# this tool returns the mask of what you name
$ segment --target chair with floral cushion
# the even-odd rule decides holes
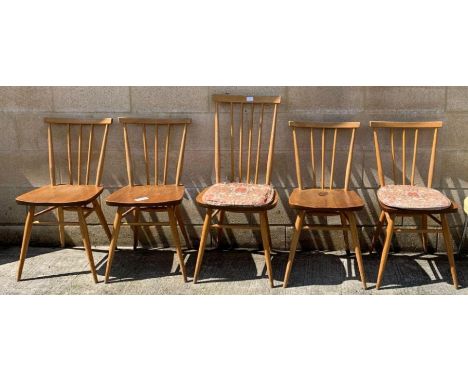
[[[456,289],[458,285],[458,281],[454,258],[451,236],[447,220],[447,214],[457,212],[457,205],[450,200],[439,191],[432,188],[435,163],[438,132],[443,125],[441,121],[417,122],[405,122],[371,121],[370,126],[373,130],[379,185],[377,196],[381,211],[372,242],[370,252],[374,247],[385,222],[387,223],[386,234],[378,274],[376,288],[380,289],[393,235],[400,232],[405,233],[411,232],[420,234],[424,251],[426,252],[427,233],[441,232],[445,243],[453,283]],[[419,228],[395,227],[395,217],[408,217],[419,218],[420,224]],[[419,155],[418,168],[424,167],[424,161],[428,167],[419,173],[427,175],[427,187],[416,186],[416,163]],[[421,155],[427,152],[418,149],[419,142],[428,138],[432,141],[431,148],[427,153],[428,157],[421,159]],[[392,171],[393,184],[386,184],[390,179],[384,175],[384,171],[390,166]],[[433,228],[427,228],[428,217],[440,226]],[[401,137],[401,144],[397,153],[396,146],[396,136],[398,132]],[[385,134],[385,145],[379,141],[379,132],[381,137]],[[412,152],[407,152],[407,146],[412,146]],[[411,164],[410,171],[407,171],[407,164]],[[424,182],[425,176],[421,175],[421,182]],[[385,160],[385,153],[390,160]]]
[[[270,286],[273,287],[273,279],[270,255],[271,249],[271,242],[267,211],[275,207],[278,199],[276,192],[270,184],[275,140],[275,133],[278,107],[281,101],[281,97],[258,96],[214,95],[213,100],[215,105],[214,118],[215,152],[215,168],[216,184],[204,189],[196,198],[197,203],[206,210],[194,275],[194,284],[198,281],[208,234],[211,228],[216,228],[219,243],[223,228],[252,230],[260,229]],[[225,224],[225,213],[247,213],[258,214],[260,218],[260,225],[240,224]],[[221,170],[227,168],[228,174],[224,177]],[[217,224],[212,224],[212,219],[216,216]],[[222,166],[221,161],[226,159]]]
[[[468,197],[464,199],[464,209],[465,219],[464,226],[458,249],[458,255],[460,255],[462,250],[468,227]]]
[[[347,234],[351,236],[363,288],[366,289],[366,281],[355,214],[364,208],[364,203],[355,191],[349,190],[355,135],[356,129],[360,127],[360,122],[306,122],[288,121],[292,131],[298,189],[294,189],[289,198],[289,205],[296,211],[297,215],[293,235],[291,240],[289,256],[284,279],[283,287],[287,287],[300,235],[303,229],[314,231],[320,231],[343,230],[345,245],[349,247]],[[336,181],[335,172],[335,165],[337,154],[337,146],[346,151],[340,161],[346,168],[342,182]],[[306,216],[311,217],[315,216],[326,218],[339,215],[341,224],[304,224]],[[306,188],[304,172],[300,168],[305,166],[310,170],[310,180],[311,188]],[[300,147],[307,149],[308,155],[300,156]],[[327,149],[327,135],[328,142],[332,142],[331,149]],[[315,148],[317,141],[322,143]],[[330,170],[325,171],[328,165]],[[320,157],[320,168],[318,165]]]

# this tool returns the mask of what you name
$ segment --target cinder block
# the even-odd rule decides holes
[[[131,92],[132,112],[178,112],[182,111],[186,113],[191,112],[205,112],[209,111],[209,87],[173,87],[159,86],[157,87],[131,87]]]
[[[455,86],[457,87],[448,86],[447,89],[447,111],[453,111],[457,112],[464,111],[468,111],[468,87],[463,87]]]
[[[467,148],[466,142],[468,142],[468,115],[464,114],[456,114],[448,113],[447,116],[446,126],[441,129],[438,142],[438,148],[449,149],[455,150],[459,149],[463,150]]]
[[[52,91],[52,87],[30,86],[26,87],[20,86],[7,86],[3,87],[0,87],[0,110],[17,112],[24,111],[51,111],[53,103]]]
[[[445,109],[445,87],[412,87],[408,86],[400,87],[388,86],[390,87],[375,86],[377,87],[366,87],[365,92],[366,102],[365,109],[369,111],[378,111],[383,110],[397,112],[413,110],[420,112],[424,111],[429,112],[443,112]]]
[[[16,128],[15,117],[13,113],[8,113],[0,112],[0,125],[2,137],[0,141],[0,151],[13,151],[19,149],[19,141],[18,132]]]
[[[361,87],[341,87],[337,86],[329,87],[311,87],[307,86],[301,87],[294,87],[288,87],[288,102],[287,106],[289,111],[311,110],[322,113],[336,113],[338,110],[340,114],[356,113],[364,109],[364,89]]]
[[[53,87],[54,107],[54,111],[59,112],[84,112],[88,113],[99,112],[130,112],[130,106],[129,87],[102,86],[98,87],[79,86],[77,87]]]

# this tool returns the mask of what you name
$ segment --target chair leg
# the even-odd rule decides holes
[[[202,230],[199,247],[196,264],[193,281],[195,284],[198,280],[199,274],[204,254],[206,243],[207,237],[210,230],[211,222],[212,209],[207,209]]]
[[[387,261],[390,248],[393,235],[394,225],[394,216],[388,215],[390,214],[384,213],[388,223],[387,226],[385,241],[382,253],[377,280],[376,289],[380,288],[385,268]]]
[[[374,250],[378,239],[382,230],[383,225],[385,220],[385,212],[383,211],[381,211],[377,225],[372,239],[371,246],[369,250],[369,254],[372,254],[373,250]]]
[[[17,281],[20,281],[25,260],[28,249],[30,237],[34,216],[35,206],[29,206],[27,216],[25,222],[22,244],[20,254],[18,267],[17,272]]]
[[[270,226],[269,222],[268,215],[269,214],[265,213],[266,225],[268,233],[269,242],[270,248],[270,253],[273,249],[273,247],[271,237]]]
[[[170,225],[174,242],[176,248],[176,252],[180,266],[184,282],[187,282],[186,270],[185,267],[184,260],[181,247],[180,239],[177,228],[177,220],[175,214],[175,210],[174,212],[175,207],[168,207],[168,212]]]
[[[107,262],[105,276],[105,283],[107,283],[110,275],[110,272],[112,265],[114,255],[118,240],[121,225],[121,221],[123,212],[121,208],[118,208],[114,219],[112,239],[110,244]]]
[[[224,234],[224,230],[222,227],[218,227],[216,230],[216,244],[218,249],[221,245],[221,242]],[[225,217],[225,213],[224,209],[219,211],[218,224],[224,224]]]
[[[345,244],[346,254],[349,255],[350,255],[350,249],[349,242],[348,231],[347,230],[343,230],[343,236]],[[341,225],[344,226],[346,225],[346,221],[345,216],[341,213],[340,212],[340,217]]]
[[[273,274],[271,262],[271,253],[270,240],[268,226],[267,211],[262,211],[264,212],[260,212],[260,227],[264,251],[265,259],[268,275],[270,287],[272,288],[274,287],[273,278]]]
[[[348,219],[355,252],[362,284],[364,289],[367,289],[366,280],[362,255],[361,251],[356,219],[353,212],[349,211],[346,215]]]
[[[420,235],[424,253],[428,253],[427,242],[428,244],[428,237],[427,233],[423,232]],[[427,220],[427,215],[422,215],[421,218],[421,228],[423,229],[427,229],[427,224],[428,218]]]
[[[95,199],[92,203],[95,211],[98,217],[99,221],[105,232],[108,238],[109,242],[112,240],[112,234],[110,230],[105,217],[102,210],[100,203],[96,200]]]
[[[283,288],[286,288],[288,284],[290,275],[296,252],[297,245],[299,240],[303,225],[305,215],[305,211],[301,210],[298,214],[296,218],[295,226],[291,242],[290,247],[289,255],[284,279],[283,284]]]
[[[65,236],[64,217],[64,211],[62,207],[58,207],[57,210],[57,216],[59,224],[59,237],[61,249],[65,247]]]
[[[138,246],[139,234],[139,226],[135,225],[134,227],[133,225],[133,250],[136,250]],[[139,208],[135,208],[133,212],[134,220],[135,223],[139,223],[140,221],[140,214],[141,212]]]
[[[186,243],[187,248],[190,249],[192,248],[192,244],[186,229],[182,216],[180,212],[180,206],[176,206],[175,209],[175,215],[182,234]]]
[[[460,257],[461,253],[463,246],[467,230],[468,226],[468,215],[465,216],[465,221],[463,230],[458,249],[458,252],[457,252]]]
[[[94,282],[98,283],[97,275],[94,261],[91,247],[89,237],[87,225],[82,208],[78,206],[77,210],[79,221],[80,228],[84,246],[93,278]]]
[[[453,251],[452,240],[446,216],[446,214],[441,214],[441,219],[443,235],[445,243],[448,258],[454,287],[457,289],[459,285],[458,280]]]

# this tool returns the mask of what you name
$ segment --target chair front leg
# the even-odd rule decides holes
[[[388,223],[387,226],[385,241],[382,253],[377,280],[376,289],[379,289],[381,285],[385,268],[387,261],[389,252],[394,231],[394,217],[387,213],[384,213]]]
[[[454,287],[457,289],[459,285],[458,280],[453,251],[452,240],[449,227],[447,220],[446,214],[441,214],[441,219],[443,235],[445,243],[448,258]]]
[[[284,279],[283,283],[283,287],[286,288],[288,284],[291,271],[295,256],[296,252],[297,245],[299,240],[303,225],[305,215],[306,211],[302,210],[298,212],[296,219],[293,235],[290,246],[290,250]]]
[[[64,212],[63,207],[57,207],[57,217],[59,225],[59,237],[61,249],[65,247],[65,235],[64,216]]]
[[[19,260],[17,272],[17,281],[20,281],[25,260],[28,249],[30,237],[31,233],[35,210],[35,206],[28,206],[28,212],[26,217],[24,230],[22,243]]]
[[[343,230],[343,238],[344,238],[346,254],[349,255],[350,255],[350,247],[349,242],[348,231],[347,230]],[[344,227],[346,224],[346,219],[345,214],[341,213],[340,212],[340,217],[341,225]]]
[[[272,288],[274,287],[273,278],[273,273],[271,261],[271,252],[269,232],[268,224],[267,211],[261,211],[260,214],[260,227],[264,252],[265,259],[270,287]]]
[[[169,205],[168,211],[170,226],[171,230],[176,249],[176,252],[180,266],[184,282],[187,282],[186,270],[182,251],[181,246],[180,239],[177,228],[177,220],[175,214],[175,210],[174,212],[175,207]]]
[[[210,230],[211,224],[212,209],[207,209],[202,230],[199,247],[196,264],[193,281],[195,284],[198,280],[199,275],[204,254],[206,243],[207,237]]]
[[[192,244],[184,223],[183,218],[180,212],[180,205],[179,205],[175,207],[175,215],[182,234],[186,243],[187,248],[190,249],[192,248]]]
[[[94,283],[98,283],[97,275],[94,260],[90,243],[88,230],[82,207],[77,207],[77,210],[80,228],[83,242],[91,271],[93,277]]]
[[[366,280],[362,255],[360,247],[359,234],[358,236],[357,224],[355,216],[353,212],[350,211],[345,213],[348,219],[355,252],[362,284],[364,289],[367,289]]]
[[[141,228],[137,225],[134,225],[133,228],[133,250],[136,250],[138,246],[139,236],[139,228]],[[136,207],[133,212],[134,220],[135,223],[139,223],[140,221],[140,216],[141,212],[139,208],[137,207]]]
[[[112,235],[101,207],[100,203],[96,200],[95,199],[92,203],[95,211],[98,217],[99,221],[105,232],[108,238],[109,242],[112,240]]]
[[[372,239],[371,246],[369,250],[369,254],[372,254],[373,250],[374,250],[380,235],[385,219],[385,212],[383,211],[381,211],[377,225]]]
[[[120,230],[123,211],[120,207],[117,210],[114,220],[112,238],[109,250],[106,268],[105,277],[105,283],[107,283],[109,278],[116,247],[119,235]]]

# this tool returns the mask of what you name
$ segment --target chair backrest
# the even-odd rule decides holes
[[[215,168],[216,182],[218,183],[227,178],[231,182],[236,181],[248,183],[259,183],[270,184],[273,158],[278,107],[281,101],[281,96],[260,96],[212,95],[215,106],[214,126],[215,130]],[[222,152],[229,152],[229,160],[230,164],[224,179],[221,173],[221,166]],[[263,167],[265,175],[264,182],[260,180]],[[262,154],[267,154],[266,163],[262,166],[264,159]]]
[[[143,153],[142,163],[144,164],[144,179],[141,183],[151,184],[151,178],[154,185],[161,185],[174,184],[179,185],[182,172],[186,140],[187,126],[191,124],[191,119],[164,119],[120,117],[119,122],[123,125],[127,172],[129,185],[132,186],[138,184],[137,173],[134,169],[137,164],[133,161],[131,146],[136,146],[138,141],[142,143],[142,149],[136,153]],[[140,136],[141,140],[130,139],[132,134],[134,138]],[[177,158],[172,158],[173,154],[177,155]],[[149,150],[152,145],[154,150]]]
[[[94,119],[60,118],[45,118],[44,121],[48,126],[48,138],[49,172],[51,185],[57,185],[57,169],[61,169],[60,162],[56,167],[56,152],[54,149],[54,136],[66,131],[66,161],[62,161],[67,164],[65,171],[58,173],[61,178],[61,183],[67,182],[68,184],[89,185],[91,180],[95,185],[100,185],[101,181],[109,126],[112,122],[112,118]],[[93,171],[95,176],[91,178]],[[76,165],[75,163],[74,156],[76,156]]]
[[[310,163],[311,184],[313,188],[317,188],[318,178],[321,190],[327,188],[332,189],[337,185],[334,181],[337,151],[337,144],[339,137],[347,140],[338,146],[341,150],[345,149],[346,153],[346,168],[343,189],[347,190],[349,186],[356,129],[360,127],[360,122],[307,122],[289,121],[289,125],[292,129],[295,161],[297,180],[299,189],[303,189],[304,185],[301,168],[302,163]],[[310,155],[307,160],[302,161],[299,154],[299,142],[308,149],[310,146]],[[331,152],[329,152],[327,134],[332,140]],[[318,177],[317,173],[319,159],[320,157],[320,173]],[[327,166],[329,169],[328,186],[327,181],[326,170]],[[299,134],[303,134],[302,139],[298,139]],[[320,146],[315,142],[321,142]],[[326,164],[329,159],[329,165]],[[349,142],[347,139],[349,135]]]
[[[406,184],[415,185],[415,174],[417,158],[421,151],[418,152],[418,145],[421,140],[429,138],[431,142],[430,156],[428,161],[427,178],[426,187],[432,187],[435,162],[438,131],[444,124],[440,121],[412,122],[378,121],[370,121],[369,125],[373,130],[374,141],[377,164],[378,177],[380,186],[385,186],[384,164],[389,162],[383,162],[382,159],[385,153],[381,148],[379,141],[379,131],[381,136],[387,131],[386,140],[390,145],[387,155],[390,159],[394,184]],[[411,140],[412,134],[412,158],[411,154],[407,155],[407,147]],[[411,170],[409,179],[408,180],[407,163],[411,159]],[[402,139],[397,141],[395,136],[400,134]],[[401,152],[400,161],[397,158],[398,154],[397,150]],[[399,170],[401,173],[401,177],[397,175]],[[420,136],[426,132],[426,137]]]

